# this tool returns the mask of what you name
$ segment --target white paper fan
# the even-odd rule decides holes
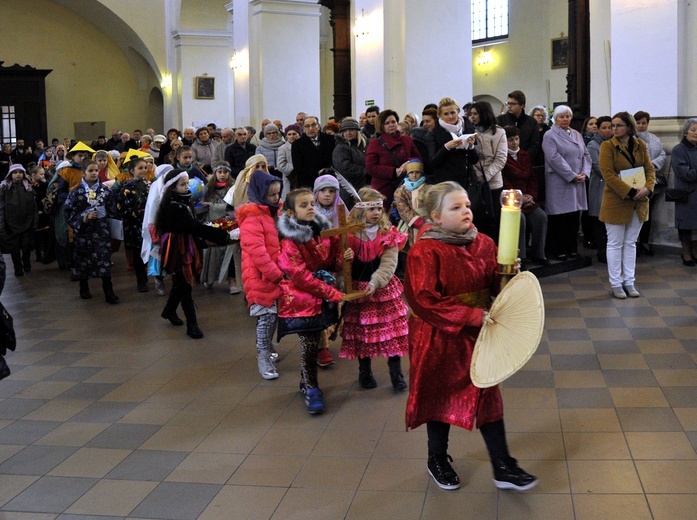
[[[511,279],[498,296],[491,307],[488,318],[482,327],[474,348],[470,371],[470,376],[474,385],[480,388],[487,388],[497,385],[515,373],[527,362],[537,349],[542,335],[544,324],[544,302],[540,286],[536,277],[528,272],[522,272]]]

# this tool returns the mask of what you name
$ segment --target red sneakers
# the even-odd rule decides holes
[[[321,367],[325,367],[334,364],[335,362],[332,357],[328,348],[321,348],[318,352],[317,364]]]

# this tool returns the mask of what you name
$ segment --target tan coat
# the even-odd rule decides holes
[[[634,165],[619,151],[621,147],[629,157],[629,151],[615,137],[602,143],[600,147],[599,166],[605,183],[599,217],[601,221],[610,224],[630,224],[635,209],[640,222],[648,221],[649,200],[635,201],[631,199],[625,200],[631,188],[620,179],[619,175],[620,171],[643,166],[645,171],[646,181],[645,187],[653,194],[655,181],[655,171],[646,144],[641,139],[629,137],[634,140],[633,154],[634,160]]]

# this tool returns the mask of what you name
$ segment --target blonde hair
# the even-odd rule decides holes
[[[428,216],[431,218],[432,212],[439,216],[441,214],[444,197],[449,194],[458,191],[468,192],[458,183],[453,181],[447,181],[429,187],[428,190],[424,196],[423,201]]]
[[[362,202],[383,201],[387,198],[376,190],[368,187],[359,189],[358,194]],[[366,218],[366,212],[367,208],[362,208],[354,206],[350,212],[347,219],[347,224],[365,224]],[[380,219],[378,223],[378,228],[383,231],[387,231],[391,229],[392,225],[387,214],[383,209]]]
[[[452,106],[453,105],[457,107],[457,111],[459,114],[460,110],[460,107],[457,102],[453,99],[448,97],[444,97],[446,98],[443,98],[439,101],[437,113],[439,118],[441,117],[443,109],[448,106]]]

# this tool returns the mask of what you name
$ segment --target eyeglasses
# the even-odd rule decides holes
[[[266,132],[266,135],[279,135],[279,132],[273,131],[271,132]]]
[[[305,128],[314,128],[319,127],[319,124],[317,123],[312,123],[310,124],[306,124],[302,126]]]

